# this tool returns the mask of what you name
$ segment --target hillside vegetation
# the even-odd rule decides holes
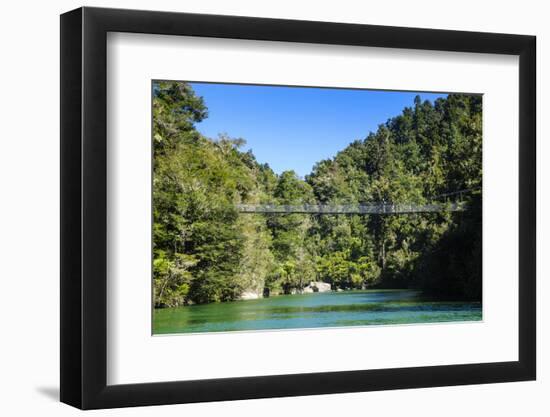
[[[481,241],[482,105],[480,96],[452,94],[433,103],[416,98],[412,105],[381,125],[364,139],[352,142],[331,159],[319,161],[304,179],[291,170],[278,175],[266,164],[259,163],[251,151],[245,151],[244,139],[226,137],[206,138],[194,126],[208,116],[207,104],[195,94],[190,85],[182,82],[160,82],[154,84],[153,99],[154,176],[153,181],[154,300],[156,308],[239,299],[244,292],[269,295],[298,291],[312,281],[324,281],[340,289],[379,288],[417,288],[441,298],[481,300]],[[264,203],[285,204],[356,204],[374,202],[427,204],[443,194],[465,189],[470,190],[464,197],[468,205],[467,211],[400,215],[239,214],[235,205]]]

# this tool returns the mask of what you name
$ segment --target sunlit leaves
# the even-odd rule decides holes
[[[244,139],[221,134],[218,138],[205,138],[194,126],[208,116],[206,105],[186,82],[156,82],[153,87],[153,268],[155,305],[159,307],[239,299],[244,292],[258,294],[297,293],[312,281],[330,282],[334,289],[353,289],[373,287],[415,287],[455,297],[479,298],[481,293],[481,241],[482,117],[480,97],[455,94],[432,103],[417,98],[412,106],[380,126],[363,140],[350,139],[350,145],[329,159],[318,162],[306,178],[301,178],[292,170],[276,175],[265,161],[258,162]],[[281,214],[239,214],[235,204],[349,204],[382,203],[421,204],[447,201],[441,195],[462,189],[471,190],[463,197],[469,205],[468,212],[455,214],[449,212],[392,216]]]

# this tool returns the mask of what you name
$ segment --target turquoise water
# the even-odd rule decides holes
[[[432,301],[413,290],[367,290],[278,296],[253,300],[239,301],[161,309],[155,309],[153,315],[153,334],[242,331],[276,329],[287,329],[401,324],[482,320],[481,302]]]

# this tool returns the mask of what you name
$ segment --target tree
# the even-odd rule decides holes
[[[181,82],[156,82],[153,86],[153,270],[155,307],[165,307],[240,299],[243,293],[297,293],[314,280],[329,282],[335,288],[355,289],[371,287],[389,288],[408,287],[451,298],[481,299],[481,253],[482,115],[481,96],[452,94],[433,103],[416,98],[412,106],[380,125],[363,140],[354,140],[332,158],[319,161],[304,179],[291,170],[278,175],[266,164],[259,163],[242,138],[232,138],[223,134],[216,138],[206,138],[195,127],[208,116],[208,111],[202,98],[196,95],[189,84]],[[468,190],[462,197],[468,205],[468,211],[461,213],[445,212],[395,216],[282,214],[239,214],[236,205],[268,203],[282,205],[323,204],[367,204],[373,202],[388,204],[446,202],[445,195],[456,190]]]

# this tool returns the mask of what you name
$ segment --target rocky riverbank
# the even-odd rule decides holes
[[[319,281],[311,281],[308,285],[301,289],[292,289],[290,293],[291,294],[320,293],[333,291],[332,290],[331,284]],[[274,296],[284,294],[279,292],[269,291],[259,292],[258,290],[248,289],[241,294],[240,299],[244,300],[261,299],[259,298]]]

